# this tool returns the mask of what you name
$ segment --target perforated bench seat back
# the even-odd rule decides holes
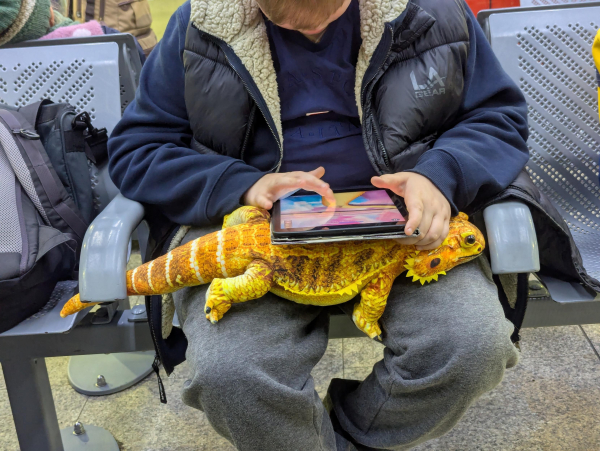
[[[582,255],[584,266],[592,277],[600,279],[600,189],[598,183],[599,170],[600,126],[598,119],[597,85],[591,51],[593,41],[600,24],[600,2],[593,5],[560,9],[511,10],[504,12],[486,12],[478,17],[488,32],[492,47],[505,69],[524,92],[528,104],[530,135],[528,143],[531,156],[527,169],[534,182],[553,202],[567,223]]]
[[[0,102],[16,107],[48,97],[55,102],[68,102],[80,110],[87,109],[92,115],[92,120],[98,119],[102,122],[101,126],[112,129],[121,116],[115,117],[112,108],[108,108],[107,101],[112,106],[114,85],[118,91],[121,114],[135,97],[137,87],[142,66],[134,37],[128,33],[63,39],[30,41],[0,47]],[[111,76],[113,67],[117,68],[118,80]],[[110,99],[106,100],[104,87],[108,87]],[[105,111],[110,111],[110,117],[102,118]],[[111,54],[107,54],[107,48],[111,48]],[[15,52],[10,49],[22,49]]]
[[[15,107],[20,107],[45,98],[73,105],[78,112],[88,111],[95,127],[106,127],[109,134],[120,119],[122,112],[134,98],[141,70],[141,64],[134,37],[126,33],[109,35],[53,40],[29,41],[8,46],[0,47],[0,103]],[[103,209],[118,191],[109,178],[105,167],[90,167],[95,206],[98,211]]]

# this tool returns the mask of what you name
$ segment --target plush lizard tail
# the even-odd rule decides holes
[[[229,234],[227,229],[216,232],[192,241],[171,251],[167,254],[127,272],[127,295],[143,295],[164,294],[174,292],[184,287],[195,286],[209,283],[216,277],[228,277],[225,262],[226,247],[231,240],[225,238],[225,234]],[[78,294],[69,300],[62,309],[60,314],[63,318],[99,303],[82,303]]]

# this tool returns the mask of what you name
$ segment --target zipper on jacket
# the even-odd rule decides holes
[[[160,359],[158,355],[159,354],[157,354],[152,364],[152,368],[156,374],[157,376],[158,383],[159,389],[159,394],[161,403],[166,404],[167,402],[166,394],[162,380],[159,370]]]
[[[272,134],[276,141],[277,142],[280,154],[279,160],[275,166],[271,170],[271,172],[278,172],[280,168],[282,162],[283,156],[283,149],[278,135],[273,128],[270,123],[269,118],[274,122],[269,111],[265,112],[258,104],[257,99],[252,92],[250,88],[231,61],[228,56],[226,52],[224,52],[225,57],[227,60],[230,66],[238,76],[246,88],[249,94],[263,115]],[[227,47],[231,48],[230,46]]]
[[[157,376],[157,380],[159,388],[159,395],[161,403],[166,404],[167,402],[166,394],[162,380],[161,376],[160,376],[158,364],[163,360],[162,356],[159,351],[157,337],[153,324],[152,317],[153,319],[152,306],[152,297],[151,295],[148,303],[147,301],[148,318],[148,322],[154,345],[156,354],[155,355],[155,359],[152,365],[152,369],[153,369]]]
[[[159,387],[159,394],[161,403],[167,404],[167,399],[162,380],[159,371],[159,364],[162,362],[163,358],[159,350],[157,336],[152,320],[153,317],[152,300],[147,303],[148,317],[148,321],[153,342],[155,349],[155,359],[152,365],[153,370],[156,374]],[[168,250],[172,250],[174,246],[178,234],[182,227],[187,227],[189,230],[189,226],[179,226],[172,232],[173,236],[169,243]],[[168,377],[171,374],[165,369]],[[171,234],[167,234],[168,237]]]
[[[220,39],[200,30],[197,30],[204,36],[220,47],[229,65],[238,76],[249,94],[263,115],[270,130],[278,145],[280,155],[279,160],[275,166],[269,172],[278,172],[282,163],[283,155],[283,148],[278,135],[271,124],[271,122],[274,124],[272,116],[268,110],[268,108],[263,108],[262,103],[266,107],[266,103],[260,92],[256,86],[250,86],[242,76],[234,63],[230,58],[228,54],[230,50],[235,56],[235,53],[230,45]],[[256,88],[257,94],[253,93]]]
[[[379,125],[374,116],[372,119],[374,127],[376,138],[379,145],[382,150],[382,154],[384,161],[385,164],[387,168],[391,168],[390,160],[384,145],[379,128]]]
[[[156,331],[153,324],[153,317],[154,319],[152,304],[152,296],[150,296],[150,301],[146,303],[147,309],[148,322],[155,350],[155,360],[153,361],[152,368],[156,375],[159,388],[159,395],[161,403],[168,404],[163,382],[159,370],[159,364],[164,360],[159,349]],[[176,228],[174,235],[170,242],[169,249],[172,247],[179,230],[182,226]],[[166,376],[170,376],[168,372]],[[142,256],[143,259],[146,256]]]
[[[257,106],[255,102],[251,108],[248,121],[245,135],[242,147],[240,154],[240,158],[243,162],[244,161],[244,157],[247,146],[250,136],[251,131],[253,124],[256,110]]]
[[[387,49],[385,55],[381,59],[377,68],[377,69],[370,78],[367,83],[363,83],[361,95],[361,103],[363,110],[363,136],[365,136],[364,123],[364,118],[366,113],[364,109],[365,101],[365,95],[367,91],[367,87],[371,84],[381,70],[387,59],[390,53],[393,41],[393,29],[390,23],[386,23],[385,28],[385,38],[387,41]],[[385,165],[390,169],[390,163],[388,155],[380,135],[378,127],[378,124],[373,123],[373,127],[375,131],[376,139],[381,149]],[[382,173],[379,169],[375,168],[378,173]]]

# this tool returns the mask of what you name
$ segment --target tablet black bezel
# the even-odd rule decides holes
[[[405,219],[404,224],[391,224],[387,223],[369,224],[361,224],[345,226],[334,226],[327,230],[313,229],[309,230],[297,231],[284,230],[280,229],[280,201],[276,202],[271,213],[271,230],[273,237],[278,238],[286,237],[297,238],[307,237],[357,235],[372,235],[388,233],[400,233],[404,231],[405,225],[408,220],[408,215],[402,199],[389,190],[385,190],[392,200],[400,213]],[[333,193],[340,193],[362,191],[378,191],[382,189],[375,188],[373,189],[358,189],[336,190]]]

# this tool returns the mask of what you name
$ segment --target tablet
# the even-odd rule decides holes
[[[408,216],[405,209],[402,213],[392,199],[394,195],[385,190],[369,190],[367,191],[345,191],[335,192],[336,205],[331,205],[320,195],[311,193],[307,194],[293,195],[277,202],[273,210],[271,223],[272,241],[276,244],[296,240],[304,242],[326,238],[320,242],[356,239],[367,239],[397,237],[404,236],[404,229]]]

